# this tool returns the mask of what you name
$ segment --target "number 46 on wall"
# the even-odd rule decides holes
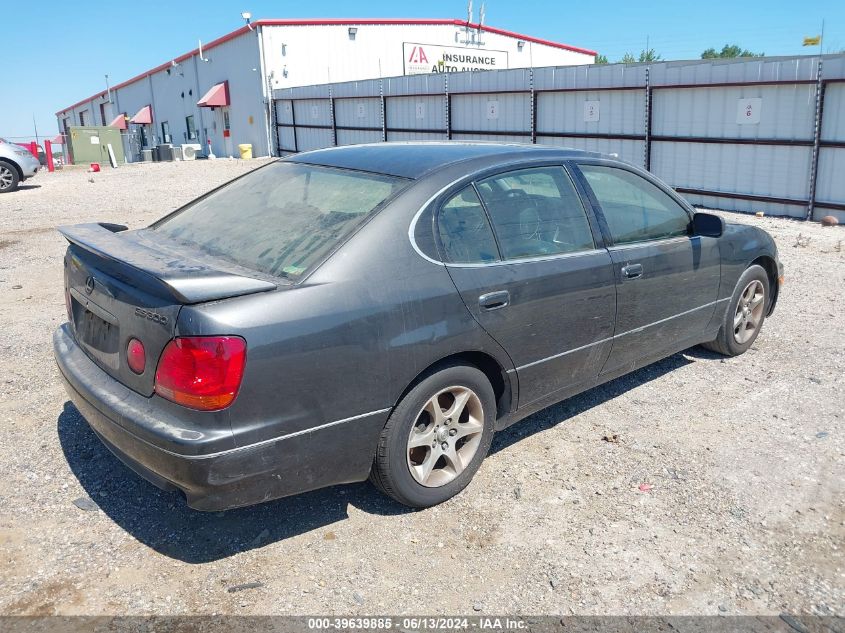
[[[740,125],[749,124],[759,124],[761,119],[761,112],[762,98],[739,98],[737,106],[737,118],[736,123]]]

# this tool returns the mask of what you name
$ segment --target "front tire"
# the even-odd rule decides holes
[[[422,380],[412,388],[393,410],[381,434],[370,478],[377,488],[400,503],[415,508],[429,507],[444,502],[464,489],[480,466],[492,442],[496,415],[496,401],[492,387],[483,372],[473,366],[453,364],[443,367]]]
[[[760,265],[752,265],[740,276],[725,314],[717,339],[702,346],[708,349],[726,356],[738,356],[748,350],[757,338],[764,322],[769,303],[770,282],[766,272]]]
[[[19,175],[15,166],[5,161],[0,160],[0,193],[6,193],[14,191],[17,189],[20,181]]]

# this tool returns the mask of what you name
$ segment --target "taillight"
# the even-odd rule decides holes
[[[66,309],[68,317],[68,322],[73,322],[72,306],[71,301],[71,297],[69,289],[66,287],[64,292],[65,296]]]
[[[141,341],[133,337],[128,343],[127,348],[127,364],[133,372],[140,375],[144,372],[146,364],[146,358],[144,345]]]
[[[179,337],[170,341],[160,356],[155,378],[155,390],[157,394],[183,406],[206,411],[223,409],[234,401],[241,383],[246,359],[246,343],[243,338],[232,336],[215,337]]]

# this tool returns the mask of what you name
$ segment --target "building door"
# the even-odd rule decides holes
[[[231,136],[230,116],[229,107],[221,107],[222,119],[222,124],[225,153],[228,157],[233,157],[233,142]]]
[[[149,147],[149,141],[148,136],[145,125],[139,125],[137,128],[138,136],[138,140],[140,149]]]

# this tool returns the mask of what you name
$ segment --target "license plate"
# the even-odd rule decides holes
[[[106,350],[109,342],[113,339],[112,332],[112,325],[87,310],[83,314],[81,326],[81,338],[90,345],[98,349]]]
[[[75,313],[75,328],[78,340],[94,352],[98,352],[103,361],[112,361],[106,357],[117,354],[119,335],[118,326],[103,319],[81,305],[77,303]]]

